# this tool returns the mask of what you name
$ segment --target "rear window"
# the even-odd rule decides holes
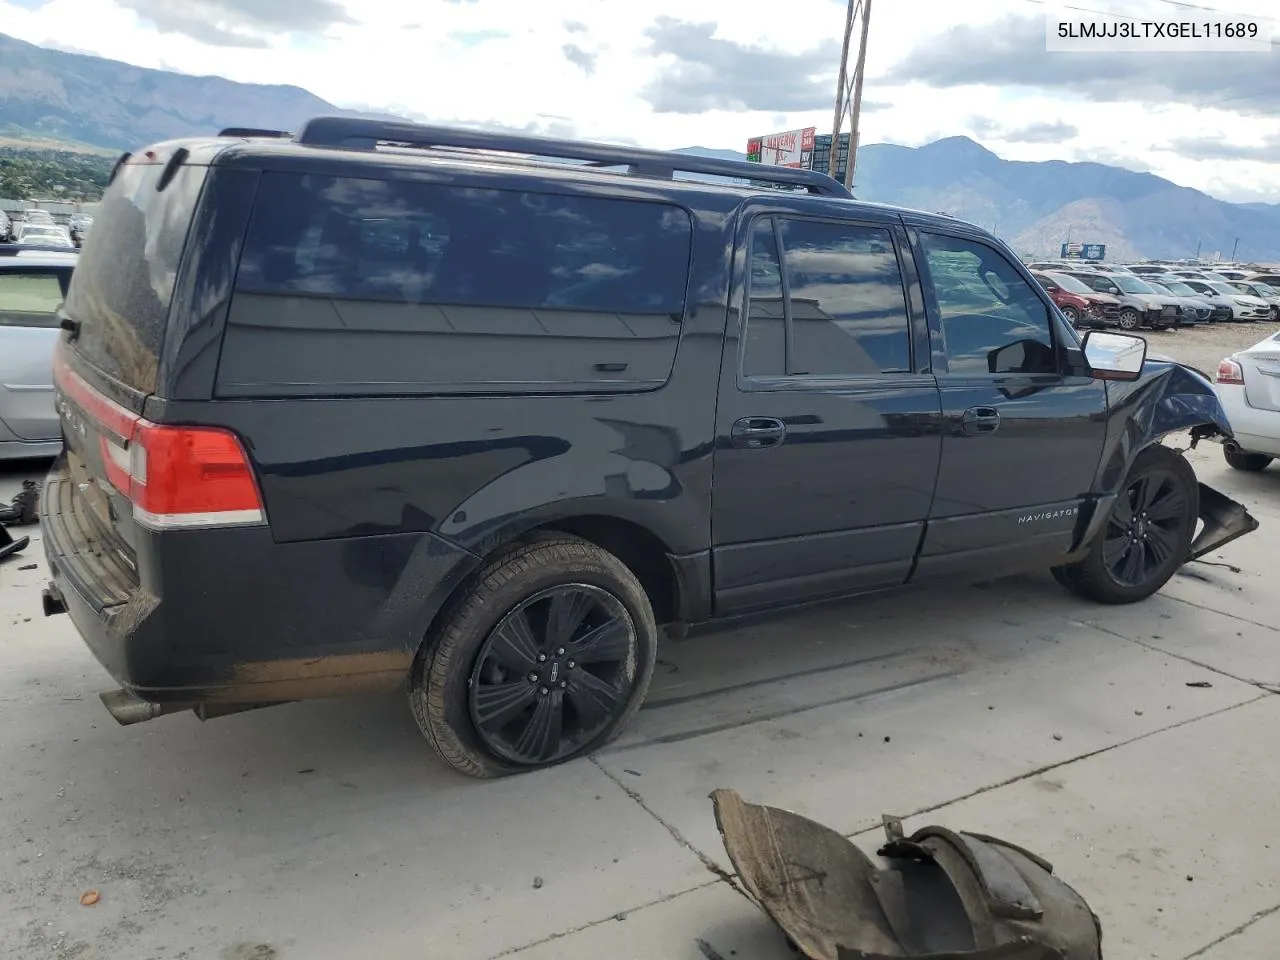
[[[176,276],[190,224],[207,169],[202,166],[181,166],[162,191],[156,190],[163,164],[123,164],[96,212],[94,228],[80,254],[67,297],[66,313],[80,323],[80,333],[71,344],[81,356],[110,376],[147,394],[155,390],[157,365]]]
[[[692,220],[683,208],[654,202],[268,172],[264,174],[247,235],[219,364],[220,395],[362,395],[464,390],[633,389],[662,384],[671,373],[684,313],[692,237]]]

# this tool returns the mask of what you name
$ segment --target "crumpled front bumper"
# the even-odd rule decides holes
[[[1187,562],[1199,558],[1259,528],[1260,522],[1249,513],[1245,506],[1203,483],[1199,483],[1200,518],[1203,522],[1202,528],[1191,544]]]

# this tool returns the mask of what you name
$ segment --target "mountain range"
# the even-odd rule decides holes
[[[1054,256],[1064,239],[1107,244],[1109,258],[1207,256],[1219,251],[1226,258],[1238,242],[1238,258],[1262,261],[1280,260],[1280,204],[1225,202],[1151,174],[1098,163],[1008,161],[966,137],[952,137],[917,147],[873,143],[860,148],[854,194],[862,199],[948,213],[993,229],[1020,253]],[[315,115],[369,115],[341,109],[297,86],[245,84],[218,77],[197,77],[35,46],[0,34],[0,137],[67,142],[118,151],[167,138],[210,133],[232,125],[289,130]],[[744,153],[690,146],[685,153],[742,160]]]

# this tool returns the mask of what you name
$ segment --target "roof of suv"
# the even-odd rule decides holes
[[[840,183],[819,171],[609,144],[357,118],[319,117],[306,122],[298,133],[229,127],[214,138],[169,141],[148,147],[145,155],[154,159],[224,166],[259,166],[264,159],[324,161],[396,168],[411,166],[468,167],[496,172],[509,171],[568,181],[590,181],[625,188],[627,180],[661,184],[676,193],[769,196],[777,192],[759,183],[802,189],[811,194],[871,209],[908,213],[923,221],[965,226],[985,234],[981,228],[949,216],[858,200]],[[678,174],[724,178],[716,181],[682,177]]]

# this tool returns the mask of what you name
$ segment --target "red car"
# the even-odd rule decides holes
[[[1074,326],[1104,327],[1117,325],[1121,304],[1119,299],[1111,295],[1098,292],[1074,277],[1059,273],[1037,272],[1033,271],[1032,275],[1046,291]]]

